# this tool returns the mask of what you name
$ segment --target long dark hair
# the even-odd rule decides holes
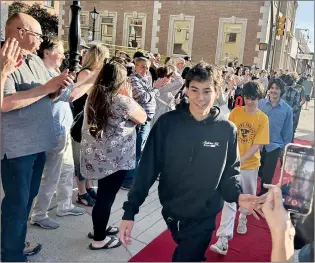
[[[267,90],[270,90],[273,84],[276,84],[277,87],[280,88],[281,92],[280,93],[280,97],[282,97],[282,96],[285,92],[285,88],[286,84],[281,78],[277,78],[275,79],[270,82],[269,82]]]
[[[121,64],[115,61],[112,61],[104,65],[95,83],[91,93],[88,97],[87,104],[87,123],[89,126],[89,131],[92,136],[97,139],[101,139],[108,125],[108,120],[112,115],[112,104],[113,98],[119,91],[119,90],[127,80],[127,72],[125,67]]]

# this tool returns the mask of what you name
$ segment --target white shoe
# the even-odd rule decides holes
[[[242,234],[246,234],[247,232],[247,221],[246,217],[240,217],[238,223],[237,229],[237,233]]]
[[[228,237],[219,237],[216,243],[210,246],[210,250],[214,252],[222,255],[226,255],[228,250]]]

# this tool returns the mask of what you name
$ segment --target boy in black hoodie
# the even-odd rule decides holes
[[[212,106],[223,83],[220,69],[202,62],[192,68],[186,75],[187,94],[189,98],[189,104],[184,102],[175,110],[162,115],[157,121],[151,131],[146,144],[131,191],[128,196],[128,201],[122,206],[125,211],[120,228],[120,239],[125,247],[130,241],[130,236],[134,221],[134,216],[139,212],[139,208],[147,196],[149,191],[159,174],[159,197],[163,207],[162,214],[174,240],[178,245],[173,254],[173,261],[193,262],[203,261],[205,252],[211,239],[212,232],[215,228],[215,217],[222,210],[223,200],[227,202],[236,202],[239,206],[253,211],[258,197],[251,195],[242,194],[242,190],[236,178],[239,173],[240,162],[237,144],[237,129],[233,123],[223,119],[220,115],[220,109]]]

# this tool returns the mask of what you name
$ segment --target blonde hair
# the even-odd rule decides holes
[[[84,62],[82,66],[82,68],[87,68],[91,70],[91,71],[101,69],[106,61],[107,60],[111,57],[110,56],[108,48],[101,44],[98,44],[91,46],[84,56]]]

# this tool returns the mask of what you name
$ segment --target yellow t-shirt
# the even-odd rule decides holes
[[[238,143],[239,147],[240,157],[244,156],[248,151],[252,145],[257,144],[265,145],[269,143],[269,121],[267,116],[260,109],[256,113],[250,114],[245,112],[245,106],[242,107],[234,108],[230,114],[229,119],[231,121],[237,126],[238,132]],[[241,165],[241,169],[257,169],[260,165],[260,151],[258,150],[257,152],[243,163]]]

